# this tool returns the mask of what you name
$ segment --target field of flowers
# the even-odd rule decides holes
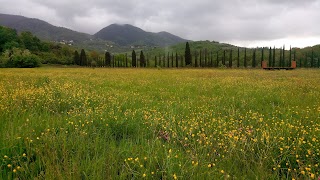
[[[320,172],[320,70],[302,70],[289,71],[185,69],[181,70],[147,69],[37,68],[39,69],[0,69],[0,179],[143,179],[280,179],[318,179]]]

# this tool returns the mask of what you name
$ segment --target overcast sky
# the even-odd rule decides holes
[[[54,25],[66,27],[78,31],[94,34],[102,28],[114,23],[135,25],[147,31],[157,32],[162,31],[166,31],[187,39],[196,40],[212,40],[250,47],[261,46],[279,46],[286,44],[287,47],[291,45],[297,47],[301,47],[320,44],[320,0],[0,0],[0,13],[12,14],[41,19],[46,21]]]

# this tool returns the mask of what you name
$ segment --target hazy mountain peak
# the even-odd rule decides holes
[[[19,32],[25,31],[29,31],[33,33],[33,34],[42,39],[53,41],[67,40],[69,41],[71,40],[75,42],[80,42],[91,39],[91,35],[74,31],[63,27],[59,27],[52,25],[45,21],[33,18],[26,18],[28,17],[14,15],[0,14],[0,25],[6,26],[15,29]]]
[[[120,45],[128,46],[129,45],[144,45],[159,46],[163,46],[170,45],[186,41],[180,37],[176,36],[164,31],[157,33],[148,32],[143,30],[142,29],[129,24],[121,24],[123,25],[116,24],[112,24],[102,29],[94,35],[96,38],[100,38],[100,39],[112,41]]]
[[[0,14],[0,25],[9,27],[15,29],[19,32],[25,31],[29,31],[41,39],[53,41],[61,41],[63,40],[68,41],[72,41],[76,43],[81,43],[85,41],[89,42],[93,39],[97,38],[102,40],[111,41],[119,45],[124,46],[138,45],[157,46],[164,46],[171,45],[182,42],[185,42],[186,40],[174,35],[164,31],[157,33],[147,32],[140,28],[129,24],[119,24],[115,23],[108,26],[102,29],[93,36],[88,34],[78,32],[62,27],[58,27],[50,24],[42,20],[20,16],[14,15]]]

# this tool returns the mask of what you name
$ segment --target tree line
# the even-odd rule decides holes
[[[113,54],[107,51],[102,55],[95,51],[91,51],[79,50],[74,47],[50,42],[43,42],[29,32],[23,32],[18,34],[16,30],[0,26],[0,67],[36,67],[42,64],[54,64],[73,65],[86,66],[109,67],[156,67],[171,68],[190,67],[201,68],[199,67],[210,68],[228,67],[231,68],[255,68],[260,67],[263,60],[268,62],[268,67],[290,67],[292,60],[296,61],[297,67],[316,68],[320,68],[320,45],[302,49],[290,47],[290,50],[285,50],[285,47],[278,48],[272,47],[255,48],[225,47],[217,48],[211,50],[207,48],[192,48],[188,42],[185,44],[184,51],[159,52],[158,54],[145,53],[141,50],[137,52],[134,49],[131,53]]]
[[[80,54],[75,50],[74,59],[75,64],[82,66],[116,67],[158,67],[169,68],[190,67],[201,68],[199,67],[208,68],[257,68],[262,66],[262,61],[267,61],[269,67],[290,67],[292,61],[296,61],[298,67],[313,68],[320,68],[320,54],[314,53],[313,48],[310,54],[302,54],[298,52],[299,49],[290,47],[290,50],[285,50],[285,46],[280,48],[272,47],[255,48],[251,49],[238,47],[234,48],[220,49],[214,52],[207,49],[196,50],[192,51],[188,42],[187,41],[184,54],[179,54],[176,52],[169,52],[150,57],[141,50],[138,54],[134,49],[130,55],[126,54],[112,54],[109,52],[105,52],[104,58],[98,57],[94,60],[88,61],[84,50],[82,49]],[[297,53],[299,53],[299,58],[297,54]]]
[[[74,48],[69,46],[56,43],[52,42],[46,42],[42,41],[31,33],[29,32],[23,32],[19,33],[14,29],[9,28],[0,26],[0,67],[36,67],[42,64],[60,64],[69,65],[74,64],[73,57]]]

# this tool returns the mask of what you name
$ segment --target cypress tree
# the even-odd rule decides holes
[[[106,52],[105,55],[105,65],[108,67],[112,66],[111,65],[111,54],[108,52]]]
[[[254,49],[253,52],[253,54],[252,58],[253,56],[252,61],[252,67],[255,68],[256,66],[256,49]]]
[[[188,41],[186,44],[185,53],[185,62],[186,66],[188,66],[192,64],[192,60],[190,48]]]
[[[80,55],[80,66],[86,66],[87,64],[87,59],[86,54],[84,50],[85,49],[82,49]]]
[[[171,66],[173,69],[174,65],[174,56],[172,51],[171,58]]]
[[[197,55],[198,57],[198,52],[196,50],[194,54],[195,54],[195,67],[198,67],[198,59]]]
[[[283,67],[282,56],[282,48],[280,48],[280,56],[279,67]]]
[[[225,65],[226,55],[226,50],[224,50],[223,58],[222,65],[226,66]]]
[[[75,50],[74,55],[74,64],[79,65],[80,65],[80,56],[77,50]]]
[[[296,50],[295,48],[293,54],[294,52],[293,57],[294,58],[293,61],[296,61]]]
[[[232,57],[233,59],[232,53],[232,49],[230,50],[229,59],[229,68],[232,68]]]
[[[146,67],[150,66],[149,55],[147,53],[146,66]]]
[[[264,48],[262,46],[261,55],[261,60],[260,64],[262,67],[262,62],[264,59]]]
[[[200,53],[199,62],[199,66],[202,67],[202,50],[200,48]]]
[[[210,52],[211,56],[210,61],[210,66],[213,67],[213,51]]]
[[[283,65],[284,67],[287,66],[286,63],[287,62],[285,58],[285,45],[283,45],[283,49],[282,53],[283,53],[282,57],[283,61]]]
[[[145,57],[142,50],[140,53],[140,67],[146,67],[146,62]]]
[[[167,58],[167,66],[169,69],[170,65],[170,56],[168,51]]]
[[[311,68],[315,67],[314,66],[314,52],[312,47],[311,61]]]
[[[176,57],[175,55],[176,61],[176,68],[180,67],[179,66],[178,63],[179,65],[178,60],[178,53],[176,51]]]
[[[302,57],[300,57],[299,60],[299,66],[301,69],[302,65]]]
[[[276,58],[276,50],[274,45],[273,52],[273,61],[272,66],[275,67],[276,60],[275,56]]]
[[[182,54],[180,57],[181,63],[181,67],[184,67],[184,63],[183,65],[184,60],[184,56]]]
[[[155,56],[155,67],[157,67],[157,56]]]
[[[244,62],[244,67],[247,68],[247,49],[245,48]]]
[[[272,66],[272,50],[270,46],[269,51],[269,59],[268,63],[271,68]]]
[[[165,55],[166,57],[166,54],[164,54],[163,59],[163,67],[166,67],[165,63],[166,59]]]
[[[116,56],[114,54],[112,57],[112,65],[114,69],[116,66]]]
[[[207,49],[205,47],[204,54],[204,67],[207,67]]]
[[[128,61],[127,52],[125,56],[126,63],[126,67],[128,67]]]
[[[292,58],[292,49],[290,44],[290,46],[289,59],[289,66],[291,64]]]
[[[219,51],[217,51],[216,62],[216,67],[219,67]]]
[[[309,66],[309,56],[307,53],[304,57],[305,59],[304,63],[304,67],[308,68]]]
[[[135,51],[133,49],[132,54],[132,67],[136,67],[137,66],[136,55]]]
[[[239,69],[240,65],[240,48],[238,46],[237,57],[237,66]]]

